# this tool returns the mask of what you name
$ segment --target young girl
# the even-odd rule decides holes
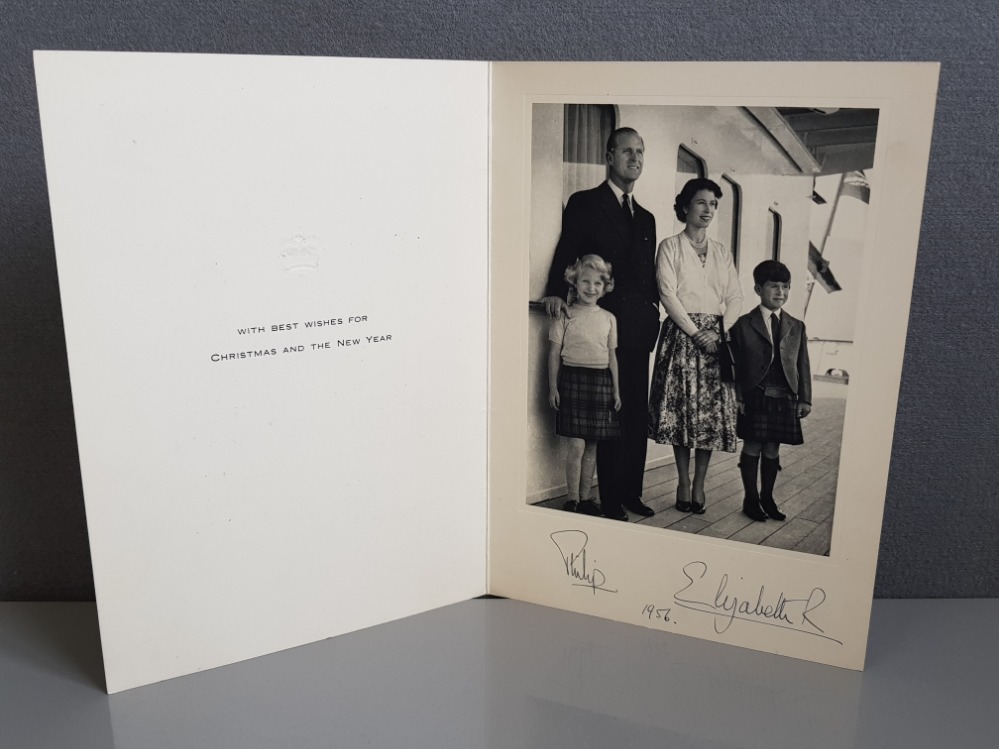
[[[549,333],[549,403],[556,412],[556,433],[568,439],[566,474],[568,498],[562,508],[568,511],[600,514],[596,504],[588,499],[594,476],[597,440],[617,438],[620,433],[617,411],[621,408],[616,352],[617,344],[617,327],[614,315],[596,305],[599,299],[613,289],[610,264],[597,255],[589,254],[579,259],[566,270],[565,277],[571,288],[568,314],[551,322]]]

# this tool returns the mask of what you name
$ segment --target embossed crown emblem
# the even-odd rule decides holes
[[[317,237],[296,234],[293,239],[285,243],[280,254],[285,272],[292,275],[304,275],[318,271],[321,253]]]

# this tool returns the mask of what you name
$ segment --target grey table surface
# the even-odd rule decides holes
[[[96,607],[81,603],[0,603],[0,747],[142,748],[179,747],[447,747],[505,749],[532,747],[977,747],[996,747],[994,724],[999,701],[999,646],[996,641],[999,600],[937,600],[875,600],[865,673],[852,672],[507,600],[474,600],[314,644],[111,696],[104,693]]]

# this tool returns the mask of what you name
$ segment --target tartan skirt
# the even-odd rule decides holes
[[[717,354],[704,352],[668,317],[663,324],[656,352],[649,403],[648,437],[658,443],[688,448],[734,452],[737,448],[736,423],[737,408],[733,384],[722,381]],[[700,330],[719,330],[720,316],[706,313],[691,313],[690,317]]]
[[[614,398],[613,381],[610,369],[597,369],[564,365],[560,366],[558,378],[559,408],[556,414],[556,433],[561,436],[591,440],[604,440],[620,437],[618,413],[614,408]]]
[[[801,421],[797,415],[797,398],[792,394],[777,398],[767,397],[762,388],[757,388],[744,395],[745,413],[738,416],[737,425],[737,436],[744,440],[765,443],[781,443],[791,445],[799,445],[804,443]]]

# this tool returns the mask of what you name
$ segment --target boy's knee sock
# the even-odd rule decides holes
[[[753,456],[743,452],[740,456],[739,466],[746,498],[758,502],[760,497],[757,487],[757,477],[760,461],[760,456]]]
[[[743,501],[743,513],[755,521],[765,521],[768,517],[760,505],[760,497],[757,487],[757,474],[760,461],[759,456],[753,456],[743,452],[740,457],[739,466],[745,493]]]
[[[786,519],[786,515],[780,511],[773,497],[773,490],[777,475],[781,468],[779,464],[779,458],[771,458],[763,457],[761,461],[761,494],[760,505],[768,517],[774,520],[782,521]]]
[[[764,499],[773,500],[773,491],[778,473],[781,469],[779,462],[779,457],[773,458],[763,457],[760,462],[761,486],[760,496]]]

